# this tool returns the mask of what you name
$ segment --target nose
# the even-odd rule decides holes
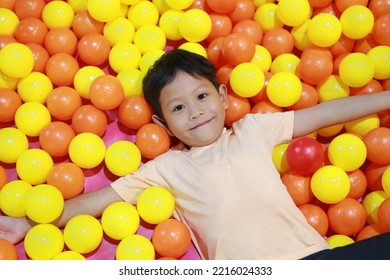
[[[197,119],[203,115],[204,115],[204,112],[201,106],[199,105],[193,105],[191,108],[190,115],[190,119],[195,120],[193,119]]]

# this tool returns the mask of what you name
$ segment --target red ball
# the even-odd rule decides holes
[[[55,121],[48,124],[42,128],[39,134],[39,141],[41,148],[47,152],[54,157],[62,157],[68,155],[68,150],[71,140],[75,137],[75,133],[71,127],[67,124],[63,122],[59,121]]]
[[[165,152],[169,149],[170,145],[170,137],[164,128],[156,124],[152,123],[148,123],[140,128],[136,133],[136,137],[135,144],[139,149],[142,156],[148,159],[152,159]]]
[[[311,137],[307,136],[301,136],[291,141],[288,146],[286,150],[286,158],[287,162],[293,171],[303,175],[310,175],[312,174],[323,165],[324,159],[324,150],[321,144],[315,139]]]
[[[162,257],[178,258],[185,254],[189,247],[191,243],[191,238],[189,230],[185,224],[175,219],[169,219],[160,223],[156,226],[152,236],[152,242],[157,253]]]

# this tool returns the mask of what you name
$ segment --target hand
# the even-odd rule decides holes
[[[17,218],[5,216],[0,215],[0,239],[5,239],[15,244],[22,240],[28,231],[33,225],[29,220],[23,217],[21,218]]]

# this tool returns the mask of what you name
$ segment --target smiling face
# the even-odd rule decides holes
[[[227,91],[225,86],[221,85],[218,91],[210,81],[203,77],[195,78],[183,72],[178,72],[176,78],[161,90],[160,101],[162,111],[168,131],[184,143],[191,147],[198,147],[208,145],[214,142],[221,134],[224,127],[225,115],[225,111],[227,107]],[[157,117],[154,115],[154,120],[158,123]]]

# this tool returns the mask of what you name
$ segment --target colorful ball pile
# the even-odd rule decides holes
[[[248,113],[278,112],[306,108],[324,101],[350,95],[370,94],[390,88],[390,1],[246,0],[187,0],[183,1],[97,0],[70,1],[9,0],[0,2],[0,208],[4,214],[17,217],[27,215],[40,224],[33,228],[17,248],[33,259],[85,259],[84,254],[88,253],[88,258],[133,259],[178,258],[200,258],[196,253],[186,254],[191,245],[186,226],[171,218],[174,205],[171,195],[156,187],[141,196],[137,211],[121,204],[106,209],[102,223],[90,216],[77,216],[67,224],[64,234],[47,224],[60,215],[63,201],[99,187],[138,168],[142,160],[153,159],[172,145],[167,132],[152,123],[152,112],[142,95],[142,80],[149,67],[165,52],[173,48],[183,48],[206,56],[217,67],[217,79],[228,86],[228,106],[225,123],[227,127]],[[338,246],[390,230],[389,208],[390,115],[388,111],[324,129],[311,135],[274,148],[273,159],[292,198],[312,226],[322,235],[327,236],[331,246]],[[148,233],[138,218],[155,226]],[[117,244],[109,246],[104,238],[119,240]],[[98,255],[106,248],[111,248],[111,255]],[[176,235],[176,242],[166,239],[166,235]],[[156,201],[164,201],[163,209],[157,207]],[[125,228],[115,228],[120,220]],[[71,251],[61,252],[65,244]]]

